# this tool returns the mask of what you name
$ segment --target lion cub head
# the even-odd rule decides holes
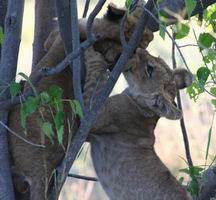
[[[187,70],[183,69],[171,70],[167,64],[160,58],[155,57],[149,54],[146,50],[138,48],[136,52],[126,65],[126,69],[124,74],[129,85],[129,89],[130,95],[135,101],[138,106],[146,111],[149,117],[149,110],[151,115],[157,115],[160,117],[165,117],[169,119],[180,119],[182,115],[181,111],[177,107],[174,101],[177,93],[177,90],[182,89],[188,86],[192,83],[192,76]]]

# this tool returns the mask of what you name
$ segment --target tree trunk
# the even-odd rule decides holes
[[[6,86],[14,79],[16,72],[19,47],[21,35],[22,23],[24,4],[24,0],[8,0],[8,6],[7,13],[5,23],[5,30],[4,41],[2,49],[1,61],[0,66],[0,83],[2,86]],[[2,127],[0,127],[0,168],[0,200],[13,200],[14,198],[13,186],[11,177],[10,166],[10,162],[8,150],[7,131]],[[8,111],[0,110],[0,120],[6,124],[7,124]],[[0,101],[6,99],[10,97],[8,89],[7,91],[3,93],[0,97]]]
[[[51,31],[55,28],[57,24],[56,13],[55,0],[36,0],[35,3],[35,22],[34,35],[33,50],[33,54],[32,69],[38,63],[45,54],[46,53],[44,49],[44,43]]]

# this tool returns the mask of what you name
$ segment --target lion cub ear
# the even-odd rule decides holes
[[[174,70],[174,78],[177,89],[183,89],[191,85],[193,80],[193,76],[190,72],[185,69],[178,69]]]
[[[111,3],[108,5],[108,9],[107,12],[105,16],[109,18],[111,20],[117,20],[121,19],[124,15],[126,11],[124,8],[117,8],[117,6],[115,4]]]

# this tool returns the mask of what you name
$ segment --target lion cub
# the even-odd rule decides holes
[[[127,65],[128,69],[124,74],[129,84],[129,88],[123,93],[109,98],[99,116],[90,134],[91,152],[93,163],[100,182],[111,200],[189,200],[186,192],[156,154],[154,148],[155,139],[154,130],[160,117],[176,120],[181,118],[182,114],[174,102],[177,89],[183,89],[192,83],[192,76],[184,69],[172,71],[162,59],[151,56],[147,51],[139,49]]]

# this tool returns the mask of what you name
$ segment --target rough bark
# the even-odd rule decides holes
[[[16,72],[17,62],[21,35],[22,23],[24,4],[24,0],[8,0],[8,6],[7,13],[5,23],[5,31],[4,42],[2,50],[1,60],[0,67],[0,75],[1,85],[5,85],[9,83],[14,79]],[[14,200],[14,195],[12,182],[10,169],[10,165],[8,149],[7,132],[4,128],[0,127],[0,164],[0,200]],[[8,113],[4,111],[0,111],[0,120],[6,124],[7,122]],[[3,93],[0,97],[0,101],[10,98],[8,89],[7,91]]]
[[[71,24],[70,4],[69,0],[61,0],[63,1],[56,0],[56,6],[58,18],[59,28],[61,36],[63,41],[66,54],[69,54],[72,50],[72,46]]]
[[[41,59],[45,54],[46,53],[44,49],[44,43],[46,39],[52,30],[56,27],[57,23],[56,14],[55,0],[36,0],[35,3],[35,24],[34,33],[33,52],[33,58],[32,65],[33,69],[34,67]]]

